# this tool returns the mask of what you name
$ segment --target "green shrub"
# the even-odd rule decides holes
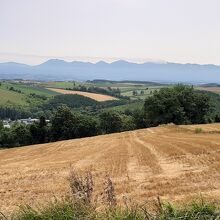
[[[196,134],[204,132],[203,131],[203,129],[201,128],[196,128],[195,131]]]

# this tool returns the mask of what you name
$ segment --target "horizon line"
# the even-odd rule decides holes
[[[119,61],[123,61],[136,64],[152,63],[165,64],[169,63],[187,65],[185,64],[198,65],[209,65],[220,66],[220,64],[211,63],[187,62],[182,62],[166,60],[161,59],[145,58],[138,58],[130,57],[132,58],[124,57],[101,57],[93,56],[95,57],[77,56],[50,56],[44,55],[26,54],[12,53],[4,52],[0,52],[0,63],[14,63],[23,64],[31,66],[35,66],[40,65],[51,60],[60,60],[64,61],[68,63],[75,62],[82,62],[87,63],[96,64],[100,62],[104,62],[108,64],[110,64]],[[20,60],[23,56],[24,59],[27,58],[26,60],[31,59],[37,59],[35,58],[41,59],[41,61],[35,62],[22,61],[18,61],[20,56]],[[8,58],[6,58],[1,58],[1,56],[4,56]],[[14,56],[14,58],[9,58],[10,56],[11,57]]]
[[[94,65],[102,62],[106,64],[113,64],[117,62],[126,62],[132,64],[138,64],[138,65],[150,63],[155,64],[171,64],[188,65],[194,65],[207,66],[212,65],[210,66],[215,66],[220,67],[220,65],[212,63],[203,63],[205,64],[197,63],[189,63],[191,62],[183,63],[179,62],[161,61],[153,61],[137,62],[131,61],[124,59],[117,59],[113,61],[110,61],[110,62],[103,59],[102,59],[98,61],[92,62],[93,61],[77,60],[79,59],[69,61],[69,60],[62,59],[58,58],[51,58],[44,61],[39,63],[40,64],[28,64],[23,62],[11,61],[0,62],[0,64],[11,63],[24,65],[31,66],[36,66],[41,65],[48,62],[49,61],[62,61],[66,63],[70,63],[77,62],[85,63],[94,64]]]

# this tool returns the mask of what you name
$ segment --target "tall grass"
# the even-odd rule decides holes
[[[45,205],[37,207],[32,207],[28,205],[20,206],[17,212],[13,213],[9,219],[14,220],[82,220],[105,220],[141,220],[143,219],[152,220],[215,220],[220,219],[220,208],[215,204],[206,202],[202,199],[196,202],[193,202],[182,207],[183,208],[178,208],[174,205],[170,203],[165,203],[161,201],[159,197],[155,201],[155,203],[152,202],[151,206],[145,205],[137,204],[126,198],[123,205],[118,205],[117,203],[113,181],[107,176],[104,182],[102,191],[99,195],[95,195],[94,190],[95,185],[96,185],[91,172],[87,172],[83,175],[79,175],[75,171],[71,171],[69,179],[71,195],[63,199],[58,199]],[[103,205],[101,209],[97,204],[97,196],[99,196]],[[5,217],[0,215],[0,219],[7,219]]]
[[[162,205],[162,209],[159,208],[154,210],[154,212],[148,210],[146,207],[137,205],[133,207],[129,207],[117,206],[115,208],[109,207],[99,211],[95,209],[91,206],[69,200],[59,200],[61,201],[52,202],[46,206],[42,206],[41,208],[35,209],[29,206],[24,206],[20,207],[19,211],[12,216],[11,219],[16,220],[63,220],[86,219],[97,220],[101,219],[114,220],[140,220],[144,219],[153,220],[216,220],[220,218],[219,210],[215,204],[209,203],[193,203],[184,208],[177,208],[173,205],[169,203]]]

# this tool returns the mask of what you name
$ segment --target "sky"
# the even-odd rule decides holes
[[[67,60],[78,60],[95,62],[101,60],[109,62],[120,59],[137,62],[156,61],[166,61],[179,63],[220,64],[220,0],[0,0],[0,62],[12,61],[30,64],[36,64],[41,63],[51,58],[57,58]]]

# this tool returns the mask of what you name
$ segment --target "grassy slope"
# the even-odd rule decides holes
[[[48,97],[48,98],[58,94],[58,93],[48,90],[44,88],[33,85],[26,85],[17,83],[13,83],[5,82],[7,83],[2,83],[2,85],[0,87],[0,97],[1,95],[0,104],[3,105],[4,105],[8,103],[25,106],[29,105],[27,101],[28,95],[32,94],[30,93],[34,93],[37,95],[42,95]],[[9,90],[10,87],[12,87],[16,90],[20,90],[22,92],[20,93]]]
[[[0,88],[0,105],[3,105],[8,103],[9,105],[9,103],[19,105],[27,105],[27,103],[25,99],[25,95],[11,91],[7,90],[3,88]]]
[[[28,94],[34,93],[38,95],[43,95],[49,97],[56,95],[57,93],[46,89],[42,87],[38,87],[37,85],[28,85],[16,83],[3,83],[1,87],[5,89],[12,87],[13,87],[18,90],[22,90],[20,91],[26,95],[30,95]]]
[[[72,88],[74,87],[74,83],[72,82],[67,81],[65,82],[47,82],[41,83],[41,86],[46,87],[59,88],[61,89]],[[75,86],[76,86],[82,83],[79,83],[75,82]]]

